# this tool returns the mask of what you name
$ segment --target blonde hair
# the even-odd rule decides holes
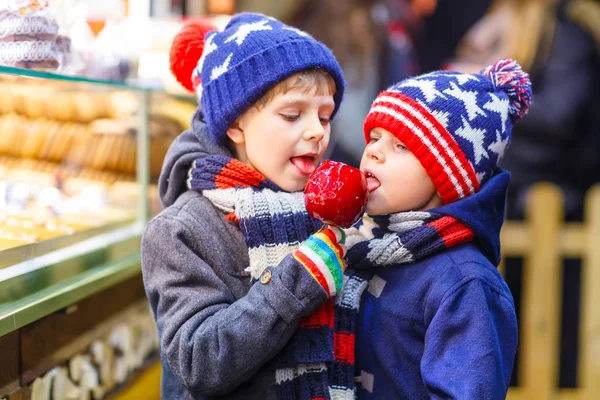
[[[508,32],[508,48],[512,51],[511,57],[518,61],[525,70],[531,70],[535,63],[544,62],[548,57],[555,29],[556,19],[556,0],[541,0],[513,1],[513,5],[515,9],[514,17],[511,28]]]
[[[267,91],[260,99],[255,102],[254,106],[260,110],[270,103],[277,95],[286,93],[294,89],[299,89],[304,93],[312,93],[316,95],[334,95],[336,91],[336,85],[334,80],[329,73],[321,69],[315,68],[296,73],[279,83]]]
[[[548,57],[555,29],[557,0],[495,0],[487,13],[466,34],[457,48],[457,59],[484,65],[493,63],[496,59],[507,57],[516,59],[525,71],[531,71],[534,65],[543,65]]]

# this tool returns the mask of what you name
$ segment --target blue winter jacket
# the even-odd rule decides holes
[[[497,171],[479,193],[432,211],[457,218],[467,224],[475,233],[475,242],[462,245],[413,263],[377,268],[361,303],[356,342],[356,373],[360,378],[358,393],[360,399],[478,399],[505,399],[518,341],[517,326],[513,299],[505,282],[496,268],[500,258],[499,234],[504,218],[505,195],[509,177],[508,172]]]

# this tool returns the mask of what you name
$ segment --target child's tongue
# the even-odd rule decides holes
[[[305,156],[299,156],[297,157],[293,157],[290,159],[293,165],[303,174],[308,176],[316,169],[313,158]]]
[[[367,180],[368,191],[371,192],[372,192],[380,187],[381,185],[380,181],[377,178],[373,177],[368,177]]]

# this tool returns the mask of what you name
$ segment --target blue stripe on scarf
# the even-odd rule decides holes
[[[278,214],[272,214],[269,216],[246,218],[240,218],[240,225],[244,231],[251,232],[263,232],[263,235],[253,235],[246,238],[246,243],[250,248],[254,248],[262,246],[276,245],[303,242],[310,234],[306,225],[312,226],[312,232],[316,231],[323,225],[320,221],[313,219],[304,212],[302,213]],[[271,229],[264,229],[269,226]]]
[[[410,249],[414,259],[421,259],[445,247],[445,244],[436,228],[428,225],[424,225],[419,228],[400,233],[398,235],[400,239],[408,249]]]
[[[226,169],[231,167],[230,164],[233,161],[238,161],[223,155],[214,155],[212,156],[200,158],[195,161],[195,167],[191,169],[189,173],[190,177],[189,183],[189,187],[194,190],[206,190],[217,189],[216,180],[218,176],[226,171]],[[275,191],[281,191],[281,189],[271,181],[267,179],[265,179],[256,186],[241,184],[237,187],[250,187],[254,190],[271,189]],[[235,171],[242,175],[244,171]]]
[[[312,327],[308,329],[301,329],[297,330],[288,343],[287,347],[294,350],[279,354],[274,360],[273,365],[277,368],[285,368],[296,367],[300,364],[308,364],[325,362],[334,360],[333,347],[333,342],[332,329],[325,325],[317,327]]]

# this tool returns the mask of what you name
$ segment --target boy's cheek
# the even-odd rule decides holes
[[[380,214],[378,212],[377,201],[372,199],[374,196],[369,195],[369,202],[368,200],[367,206],[365,210],[365,213],[369,215],[376,215]]]

